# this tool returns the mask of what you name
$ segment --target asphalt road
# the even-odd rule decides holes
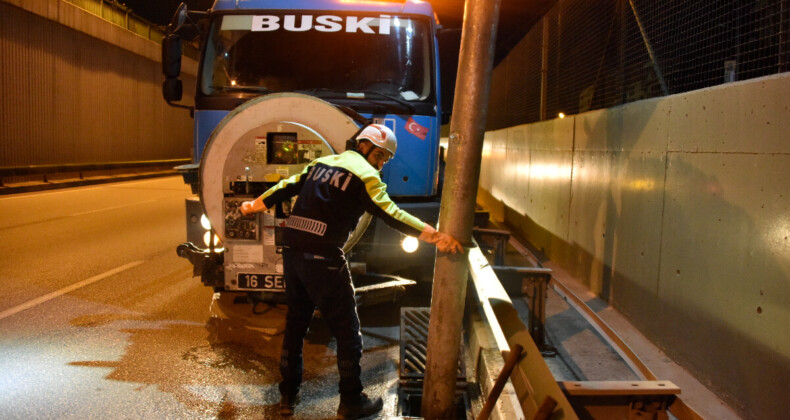
[[[212,291],[193,277],[190,263],[176,255],[175,247],[185,239],[184,200],[191,193],[178,176],[0,197],[0,283],[3,287],[0,299],[0,419],[149,419],[153,418],[196,419],[276,418],[278,368],[284,307],[271,307],[265,316],[270,328],[253,328],[249,325],[221,320],[211,315]],[[363,378],[371,393],[385,397],[385,415],[395,412],[398,350],[397,307],[378,308],[369,315],[360,310],[364,336]],[[305,349],[305,382],[296,418],[333,418],[337,406],[334,343],[319,320],[315,322]]]

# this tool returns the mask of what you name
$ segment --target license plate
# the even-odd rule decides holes
[[[268,274],[260,274],[238,273],[237,277],[238,287],[241,289],[248,289],[274,291],[285,291],[285,283],[282,275]]]

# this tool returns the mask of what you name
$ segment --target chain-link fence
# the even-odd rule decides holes
[[[610,107],[642,99],[679,93],[730,82],[790,71],[790,43],[787,38],[790,27],[790,0],[559,0],[555,6],[520,42],[494,71],[490,107],[499,111],[489,114],[489,130],[553,118],[561,112],[569,114]]]
[[[161,44],[164,34],[164,28],[133,14],[132,10],[117,2],[112,0],[63,0],[102,18],[118,26],[125,28],[138,35]],[[199,51],[192,45],[185,42],[183,50],[184,55],[195,60],[199,59]]]

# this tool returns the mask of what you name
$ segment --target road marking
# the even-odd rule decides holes
[[[69,217],[80,216],[95,213],[111,210],[115,210],[124,208],[129,207],[134,205],[145,204],[153,202],[161,201],[163,200],[173,198],[171,197],[166,197],[164,198],[154,199],[143,201],[135,202],[128,204],[111,207],[107,208],[97,209],[81,212],[70,214],[64,217]],[[181,198],[180,196],[175,198]]]
[[[15,307],[6,310],[0,313],[0,320],[48,301],[109,277],[142,264],[144,261],[135,261],[105,272],[87,279],[29,301]]]

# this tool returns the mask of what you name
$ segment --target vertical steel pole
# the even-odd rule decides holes
[[[660,85],[664,96],[669,95],[669,91],[660,66],[646,32],[645,28],[635,7],[633,0],[629,0],[629,3],[642,37],[644,43]]]
[[[785,55],[786,47],[788,38],[787,33],[787,23],[790,18],[787,17],[787,0],[781,0],[779,7],[779,27],[778,36],[779,36],[778,43],[779,50],[778,59],[778,72],[782,72],[786,71],[787,65],[787,61]]]
[[[549,25],[549,17],[545,16],[541,19],[542,29],[541,52],[541,81],[540,114],[540,121],[543,121],[547,119],[547,107],[548,85],[548,57]]]
[[[455,94],[454,112],[451,120],[448,152],[439,222],[440,230],[453,236],[463,243],[470,244],[473,224],[482,150],[490,88],[490,80],[498,21],[500,0],[466,0]],[[438,254],[436,259],[432,297],[425,379],[424,383],[421,415],[428,420],[454,418],[457,371],[468,270],[466,254]]]

